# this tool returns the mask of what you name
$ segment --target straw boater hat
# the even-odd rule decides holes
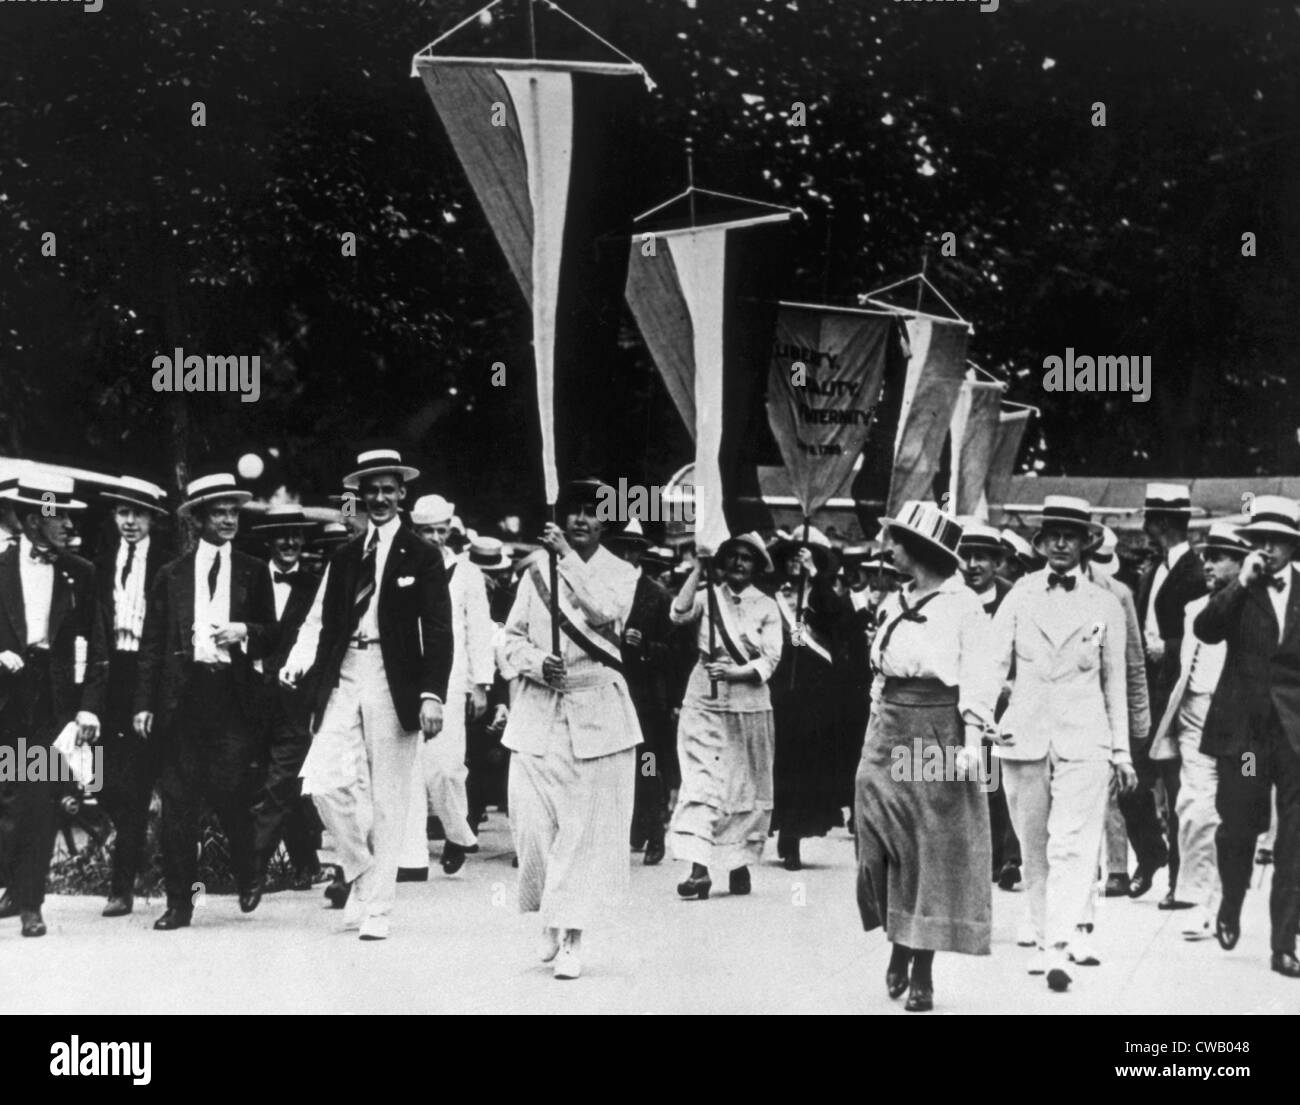
[[[101,493],[101,498],[135,506],[166,516],[169,512],[166,503],[166,493],[162,487],[145,480],[124,475],[118,478],[117,486]]]
[[[312,542],[313,549],[331,548],[339,544],[344,543],[351,537],[351,532],[345,523],[332,521],[324,524],[320,532]]]
[[[962,534],[958,544],[958,552],[963,555],[979,551],[992,553],[999,556],[1004,556],[1006,551],[1000,532],[995,528],[977,521],[973,521],[963,526]]]
[[[361,481],[366,477],[389,473],[396,474],[402,482],[410,482],[420,475],[419,470],[402,463],[401,454],[394,448],[378,448],[360,452],[356,459],[357,469],[343,478],[343,484],[346,489],[355,491],[359,489]]]
[[[904,503],[895,518],[884,517],[879,520],[882,534],[886,528],[900,530],[911,534],[929,545],[949,559],[954,567],[959,564],[959,557],[956,550],[962,535],[962,528],[951,515],[944,513],[935,503],[912,500]]]
[[[897,579],[904,578],[904,574],[893,564],[892,558],[883,552],[862,562],[861,567],[866,574],[882,574],[891,576]]]
[[[471,541],[468,552],[468,561],[486,572],[509,570],[513,565],[511,559],[505,550],[503,543],[497,538],[480,536]]]
[[[1278,537],[1300,543],[1300,506],[1292,499],[1274,495],[1260,495],[1251,500],[1248,516],[1251,520],[1246,526],[1236,527],[1236,534],[1248,539]]]
[[[179,507],[180,513],[187,513],[200,504],[221,499],[234,499],[241,505],[252,499],[252,493],[237,486],[234,476],[228,473],[216,473],[200,477],[188,483],[185,490],[186,497]]]
[[[1189,486],[1184,484],[1172,483],[1147,483],[1143,512],[1147,515],[1160,515],[1190,518],[1192,512]]]
[[[254,533],[268,535],[293,531],[302,531],[312,523],[303,515],[301,508],[294,504],[272,505],[251,528]]]
[[[412,524],[418,526],[450,523],[454,515],[455,505],[437,493],[420,497],[411,509],[410,518]]]
[[[1108,564],[1114,561],[1118,544],[1118,537],[1111,528],[1103,525],[1100,530],[1087,545],[1087,550],[1092,560],[1102,564]]]
[[[751,532],[729,537],[721,543],[715,553],[715,561],[720,562],[732,547],[742,547],[754,554],[759,572],[772,573],[774,569],[772,560],[764,543],[757,533]]]
[[[1101,532],[1102,526],[1091,519],[1090,506],[1087,500],[1079,497],[1060,495],[1047,495],[1041,513],[1038,517],[1038,528],[1032,539],[1032,544],[1036,546],[1041,538],[1044,527],[1050,524],[1070,526],[1081,531],[1086,542],[1095,535]]]
[[[86,508],[86,504],[73,498],[74,482],[71,478],[56,474],[37,471],[30,471],[0,482],[0,498],[13,502],[41,507],[50,506],[58,510],[80,510]]]
[[[1251,551],[1250,545],[1237,536],[1237,527],[1221,522],[1211,524],[1202,548],[1206,552],[1224,552],[1242,558]]]
[[[1036,554],[1028,541],[1010,529],[1004,529],[999,533],[1006,552],[1021,558],[1035,558]]]

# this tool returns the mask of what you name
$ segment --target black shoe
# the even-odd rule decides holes
[[[1134,899],[1141,897],[1151,889],[1154,871],[1140,864],[1136,869],[1130,880],[1128,896]]]
[[[352,884],[343,880],[340,874],[336,874],[335,881],[325,888],[324,895],[329,903],[329,909],[344,909],[351,891]]]
[[[1225,951],[1232,951],[1236,946],[1240,937],[1240,920],[1229,920],[1220,914],[1216,919],[1215,928],[1216,939]]]
[[[19,915],[19,909],[10,896],[7,891],[0,898],[0,919],[5,919]]]
[[[21,911],[21,936],[26,937],[40,937],[46,935],[47,929],[39,909],[34,911]]]
[[[694,873],[684,881],[677,886],[677,892],[684,899],[698,898],[700,900],[707,900],[712,884],[707,872],[698,876]]]
[[[399,883],[412,882],[423,882],[428,881],[429,875],[429,869],[426,865],[425,867],[399,867],[397,872],[396,881]]]
[[[646,838],[635,836],[630,839],[630,848],[633,853],[642,852],[646,846]]]
[[[751,876],[747,866],[729,871],[729,892],[733,895],[747,895],[751,893]]]
[[[108,918],[124,916],[133,913],[133,896],[128,895],[111,895],[107,900],[101,915]]]
[[[643,865],[648,866],[655,866],[662,862],[665,856],[665,846],[663,841],[653,842],[653,841],[646,844],[643,861]]]
[[[451,841],[447,840],[444,845],[441,861],[441,866],[444,873],[448,875],[454,875],[464,866],[466,855],[466,848]]]
[[[1021,870],[1018,864],[1008,862],[1004,865],[999,874],[997,880],[999,888],[1005,891],[1012,891],[1021,881]]]
[[[1106,897],[1125,897],[1129,895],[1130,887],[1130,877],[1125,873],[1114,873],[1109,875],[1106,881],[1104,895]]]
[[[783,865],[786,870],[791,872],[802,870],[803,866],[801,860],[799,840],[797,838],[787,844],[784,855],[784,861]]]
[[[1046,978],[1047,983],[1050,989],[1055,992],[1063,992],[1067,991],[1071,982],[1070,976],[1065,969],[1058,967],[1048,971]]]
[[[892,955],[886,974],[886,984],[888,996],[892,1000],[896,999],[909,989],[909,983],[910,955],[899,959]]]
[[[293,891],[309,891],[316,883],[321,873],[319,868],[301,867],[294,869],[291,876],[290,886]]]
[[[910,991],[904,1009],[909,1012],[928,1011],[933,1010],[933,988],[932,981],[928,980],[923,982],[914,979],[910,980]]]
[[[1271,958],[1271,970],[1290,978],[1300,978],[1300,962],[1292,952],[1273,952]]]
[[[259,878],[255,883],[240,892],[238,899],[239,909],[244,913],[252,913],[259,905],[264,892],[264,882]]]
[[[1164,899],[1159,902],[1157,908],[1164,911],[1189,909],[1194,907],[1194,903],[1184,902],[1177,899],[1173,890],[1170,890]]]
[[[168,907],[163,914],[154,924],[153,929],[161,931],[168,931],[191,926],[192,915],[175,907]]]

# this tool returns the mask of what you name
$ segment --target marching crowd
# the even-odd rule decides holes
[[[684,865],[678,896],[706,901],[723,874],[730,894],[745,895],[770,836],[786,869],[801,869],[801,842],[846,824],[857,842],[857,901],[865,930],[883,927],[893,947],[885,985],[914,1012],[932,1008],[934,952],[990,953],[993,886],[1025,891],[1019,944],[1032,948],[1027,969],[1059,992],[1098,957],[1091,943],[1098,895],[1142,897],[1167,866],[1165,909],[1185,910],[1184,936],[1236,946],[1243,900],[1257,859],[1272,859],[1271,968],[1294,979],[1300,910],[1300,594],[1290,562],[1300,549],[1300,505],[1262,494],[1245,525],[1213,524],[1191,545],[1193,506],[1186,486],[1149,484],[1143,519],[1150,556],[1132,557],[1080,498],[1048,496],[1029,539],[914,501],[884,520],[872,545],[840,547],[809,525],[786,535],[734,534],[718,547],[653,545],[638,522],[606,520],[600,480],[569,482],[537,544],[474,533],[442,495],[410,493],[420,474],[393,449],[367,449],[343,481],[340,522],[314,523],[295,505],[246,510],[251,493],[222,471],[194,478],[174,512],[157,486],[125,476],[96,503],[112,519],[92,563],[70,549],[94,544],[72,481],[38,468],[0,483],[0,745],[51,745],[66,727],[104,751],[99,802],[115,828],[107,918],[132,914],[156,787],[166,907],[153,926],[163,932],[191,925],[203,810],[214,812],[228,840],[241,911],[256,911],[281,845],[298,890],[318,886],[364,941],[387,937],[397,881],[428,880],[431,840],[447,876],[471,862],[488,807],[509,813],[522,911],[541,913],[541,957],[560,979],[581,975],[581,936],[629,883],[629,849],[653,867],[670,855]],[[43,936],[42,900],[61,814],[58,782],[0,782],[0,917],[18,917],[23,936]],[[940,749],[957,771],[899,772],[927,749]],[[318,858],[327,828],[335,864]]]

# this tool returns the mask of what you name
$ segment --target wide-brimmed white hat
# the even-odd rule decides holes
[[[72,478],[53,473],[30,471],[21,475],[12,477],[0,482],[0,497],[9,501],[37,506],[48,506],[60,510],[84,510],[87,504],[73,498],[75,486]]]
[[[879,523],[883,532],[885,528],[907,532],[920,539],[941,553],[955,566],[960,562],[957,548],[963,533],[961,525],[950,515],[942,511],[936,503],[912,500],[905,502],[895,518],[883,517]]]
[[[1281,537],[1300,542],[1300,507],[1295,500],[1275,495],[1260,495],[1250,500],[1247,515],[1251,520],[1247,525],[1236,528],[1236,533],[1244,538]]]
[[[359,489],[361,480],[367,477],[387,473],[394,473],[404,482],[410,482],[420,475],[419,470],[403,463],[400,453],[396,449],[386,448],[378,448],[360,452],[356,459],[357,469],[343,478],[343,486],[351,491]]]
[[[764,542],[757,532],[750,532],[731,536],[721,543],[715,553],[714,561],[720,561],[732,547],[743,547],[755,555],[760,571],[767,573],[773,572],[773,563]]]
[[[1238,536],[1238,528],[1227,523],[1217,522],[1211,524],[1202,547],[1205,552],[1226,552],[1242,558],[1251,551],[1251,546]]]
[[[417,499],[410,512],[411,523],[418,526],[450,523],[454,515],[455,505],[438,494],[424,495]]]
[[[978,551],[988,551],[1001,556],[1007,553],[1000,532],[994,527],[975,521],[963,525],[962,533],[958,545],[958,552],[962,554]]]
[[[1102,526],[1092,519],[1089,501],[1080,497],[1060,495],[1049,495],[1045,497],[1041,513],[1037,517],[1038,528],[1032,539],[1032,544],[1036,546],[1042,535],[1043,528],[1049,524],[1070,525],[1083,531],[1086,540],[1101,532]]]
[[[135,506],[166,516],[168,512],[165,490],[152,482],[126,475],[118,477],[116,487],[101,493],[101,498]]]
[[[186,497],[178,509],[182,512],[188,512],[201,503],[222,499],[234,499],[241,505],[254,498],[251,492],[238,487],[234,475],[227,473],[214,473],[199,477],[189,482],[185,489]]]
[[[1191,514],[1190,488],[1185,483],[1147,483],[1144,505],[1144,514],[1167,514],[1189,518]]]
[[[512,560],[506,551],[503,542],[496,538],[479,536],[470,542],[468,553],[468,561],[484,571],[509,570],[513,565]]]
[[[278,504],[269,507],[259,520],[251,527],[253,532],[260,534],[272,533],[278,531],[303,531],[312,524],[304,515],[300,506],[296,504]]]

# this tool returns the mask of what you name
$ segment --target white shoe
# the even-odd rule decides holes
[[[1189,911],[1180,929],[1181,935],[1188,940],[1198,940],[1212,936],[1214,932],[1211,914],[1205,906],[1196,906],[1193,910]]]
[[[366,904],[357,897],[354,888],[345,904],[343,912],[343,922],[345,930],[359,928],[367,915]]]
[[[577,979],[581,973],[581,964],[577,949],[571,939],[566,936],[562,942],[554,959],[553,976],[558,979]]]
[[[555,959],[561,947],[561,943],[558,929],[546,927],[543,932],[538,948],[540,957],[542,963],[548,963]]]
[[[1028,974],[1033,975],[1044,975],[1047,970],[1048,957],[1045,948],[1038,946],[1029,962],[1028,970]]]
[[[367,915],[360,925],[360,939],[370,941],[387,939],[389,934],[389,920],[387,916]]]
[[[1091,945],[1089,935],[1081,925],[1077,929],[1068,949],[1068,957],[1070,961],[1082,966],[1095,966],[1100,965],[1100,960]]]
[[[1030,921],[1023,921],[1019,927],[1017,932],[1016,941],[1017,945],[1023,947],[1034,947],[1040,945],[1039,939]]]

